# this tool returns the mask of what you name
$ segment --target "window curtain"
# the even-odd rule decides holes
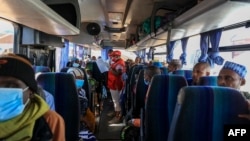
[[[65,48],[61,49],[61,54],[60,65],[59,66],[60,70],[65,67],[66,67],[67,62],[69,61],[68,57],[69,53],[69,42],[70,41],[66,40],[64,42],[64,47]]]
[[[152,60],[153,56],[153,49],[154,48],[150,47],[149,52],[147,54],[147,58],[148,60]]]
[[[167,46],[167,58],[166,58],[168,63],[172,61],[171,60],[173,59],[173,53],[174,49],[175,41],[171,41]]]
[[[141,54],[140,58],[141,58],[143,62],[145,62],[146,50],[147,49],[143,49],[142,51],[141,49]]]
[[[84,48],[82,46],[78,46],[79,50],[78,54],[79,56],[77,57],[80,57],[82,61],[84,58]]]
[[[189,38],[184,38],[182,39],[181,40],[182,46],[182,50],[183,52],[180,57],[180,61],[181,60],[183,65],[186,65],[187,61],[186,63],[186,58],[187,54],[186,51],[187,43]]]
[[[201,55],[198,61],[199,62],[208,62],[208,57],[207,53],[208,49],[208,40],[209,34],[207,33],[202,33],[200,39],[200,43]]]
[[[209,59],[211,63],[210,63],[213,68],[214,64],[222,65],[224,61],[224,60],[219,54],[219,44],[222,32],[222,29],[217,29],[219,30],[216,30],[209,32],[209,37],[212,48],[212,52],[209,53]]]
[[[140,51],[133,51],[136,55],[136,57],[140,57]]]
[[[110,46],[106,46],[102,48],[104,49],[101,50],[101,56],[103,60],[108,60],[108,52],[111,48],[112,49],[114,48]]]

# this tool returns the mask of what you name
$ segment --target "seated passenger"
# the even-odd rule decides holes
[[[78,91],[80,107],[80,117],[81,115],[80,121],[81,125],[83,125],[81,128],[81,130],[85,130],[85,125],[87,126],[86,128],[90,130],[92,132],[94,132],[95,128],[95,119],[94,115],[90,110],[88,104],[88,100],[86,96],[85,90],[83,89],[84,81],[84,75],[83,71],[79,68],[76,68],[72,67],[67,70],[67,73],[71,73],[74,77],[75,78],[76,86]]]
[[[194,65],[196,66],[193,67],[192,76],[192,85],[199,85],[199,81],[200,77],[205,76],[209,76],[210,74],[210,65],[208,63],[204,62],[200,62]]]
[[[245,85],[246,81],[245,78],[247,71],[245,66],[232,62],[227,61],[222,68],[219,73],[217,82],[219,87],[220,86],[221,86],[234,88],[240,91],[241,86]],[[241,91],[242,93],[246,98],[246,99],[250,99],[250,94],[247,92],[245,92]]]
[[[0,105],[1,109],[0,114],[0,139],[17,141],[24,140],[42,140],[65,141],[65,127],[63,118],[55,112],[50,110],[48,105],[41,97],[37,95],[37,84],[35,78],[35,74],[33,69],[31,63],[22,57],[13,54],[9,54],[0,56],[0,94],[1,100]]]
[[[170,73],[170,74],[177,70],[179,70],[183,67],[182,66],[181,60],[177,59],[175,59],[171,60],[171,61],[168,65],[168,73]]]
[[[161,71],[159,67],[153,66],[147,66],[149,67],[145,68],[144,73],[144,83],[148,86],[149,86],[153,77],[153,76],[161,74]],[[128,121],[129,126],[130,125],[132,125],[136,127],[140,127],[140,118],[135,118]]]
[[[245,77],[247,72],[247,70],[245,66],[232,62],[227,61],[222,68],[219,73],[217,83],[218,81],[218,85],[221,86],[230,87],[236,89],[240,91],[240,88],[242,86],[246,83]],[[247,92],[241,91],[241,92],[247,100],[250,108],[250,103],[249,98],[250,100],[250,96],[249,92]],[[239,115],[239,117],[244,118],[246,118],[250,120],[250,114],[248,115]]]

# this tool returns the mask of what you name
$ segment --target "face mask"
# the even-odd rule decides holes
[[[29,99],[27,100],[25,104],[23,104],[23,92],[27,90],[28,88],[28,87],[23,90],[20,88],[0,88],[0,121],[5,121],[10,119],[16,117],[22,113],[26,105],[28,104],[29,100]]]
[[[71,66],[75,67],[79,67],[79,64],[77,63],[73,63],[73,65]]]
[[[150,82],[148,80],[144,79],[144,81],[145,85],[149,85]]]
[[[77,89],[82,88],[82,87],[84,84],[84,80],[78,79],[75,80],[75,81]]]

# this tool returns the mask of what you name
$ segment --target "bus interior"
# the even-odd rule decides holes
[[[108,49],[121,50],[124,61],[128,59],[134,59],[139,56],[144,62],[155,61],[166,63],[170,60],[179,58],[185,56],[185,64],[182,69],[191,70],[202,54],[216,53],[226,60],[238,62],[244,65],[250,70],[250,64],[247,59],[250,54],[250,0],[0,0],[0,54],[5,53],[20,53],[28,56],[34,66],[44,66],[49,67],[52,72],[60,72],[62,68],[66,67],[67,62],[74,59],[85,60],[92,56],[101,56],[104,61],[108,59]],[[125,123],[108,125],[109,118],[105,115],[113,108],[109,99],[104,100],[104,109],[95,111],[96,105],[93,104],[94,98],[90,98],[90,104],[93,112],[99,112],[96,117],[97,124],[95,134],[98,141],[120,141],[122,129],[127,126]],[[206,51],[202,50],[202,38],[212,32],[219,36],[219,41],[214,43],[210,42],[206,42],[207,46]],[[212,75],[216,76],[223,65],[214,61],[213,64]],[[249,80],[242,89],[246,91],[250,92],[250,74],[247,74],[246,80]],[[140,135],[140,141],[157,140],[144,134]],[[132,101],[126,101],[126,112],[130,111]],[[186,40],[186,48],[184,49],[183,44]],[[130,88],[126,93],[130,95]],[[125,83],[129,85],[130,81]],[[167,139],[170,141],[175,139]]]

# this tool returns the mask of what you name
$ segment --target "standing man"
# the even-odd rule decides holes
[[[125,63],[123,59],[121,57],[121,52],[119,51],[113,51],[111,55],[112,61],[113,62],[110,67],[108,74],[108,87],[110,90],[110,91],[114,105],[115,114],[114,117],[109,123],[120,123],[122,120],[121,111],[121,107],[119,103],[120,94],[124,86],[124,82],[122,78],[122,74],[125,73]]]

